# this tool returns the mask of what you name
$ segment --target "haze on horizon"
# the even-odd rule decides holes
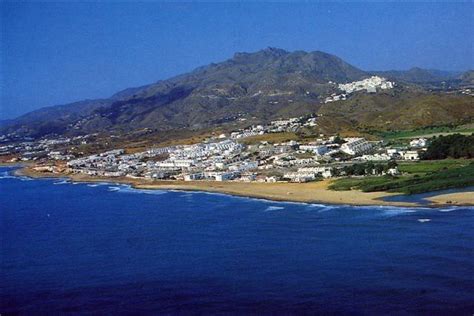
[[[0,48],[1,66],[0,71],[1,91],[0,120],[12,118],[41,107],[72,102],[84,99],[105,98],[120,90],[150,83],[189,71],[199,66],[228,59],[236,52],[253,52],[270,46],[288,50],[323,51],[335,55],[364,70],[405,70],[413,67],[457,71],[465,71],[474,67],[473,37],[474,4],[470,2],[444,3],[302,3],[296,4],[276,3],[134,3],[19,3],[4,1],[0,3],[2,19]]]

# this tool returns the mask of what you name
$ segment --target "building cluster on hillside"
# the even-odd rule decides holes
[[[460,90],[461,94],[467,95],[470,96],[474,96],[474,89],[470,88],[465,88]]]
[[[29,140],[13,143],[8,143],[4,145],[0,145],[0,156],[9,155],[17,155],[21,161],[33,161],[44,158],[52,160],[69,160],[75,158],[73,154],[64,149],[66,147],[72,147],[87,144],[93,136],[97,136],[94,134],[89,134],[91,135],[78,136],[70,138],[63,137],[43,139],[37,141]]]
[[[336,93],[331,94],[331,96],[325,98],[324,103],[334,102],[335,101],[346,100],[349,94],[355,92],[364,90],[368,93],[376,93],[377,89],[382,90],[392,89],[395,85],[395,83],[387,80],[385,78],[377,76],[374,76],[358,81],[351,82],[343,84],[338,84],[337,87],[340,90],[344,92],[340,94]]]
[[[394,83],[385,79],[385,78],[377,76],[373,76],[362,80],[348,83],[344,84],[338,84],[338,88],[348,94],[358,91],[365,90],[369,93],[375,93],[379,89],[383,90],[390,89],[394,88]]]
[[[237,140],[249,137],[261,135],[269,133],[292,132],[296,132],[304,127],[313,127],[317,125],[317,114],[312,116],[296,117],[295,118],[283,119],[272,121],[266,125],[254,125],[247,128],[234,131],[230,133],[230,138],[236,140]],[[226,134],[223,134],[218,136],[221,138],[226,138]]]
[[[43,168],[54,161],[63,161],[67,172],[93,176],[142,178],[151,180],[216,181],[251,181],[270,182],[281,181],[304,182],[344,175],[347,166],[352,166],[366,162],[386,162],[392,160],[418,160],[420,151],[424,150],[428,140],[421,138],[412,140],[409,146],[402,148],[385,147],[381,141],[369,141],[363,138],[341,138],[337,136],[325,137],[323,134],[309,142],[290,141],[275,143],[257,139],[247,142],[242,140],[249,137],[282,132],[295,131],[304,126],[314,126],[317,122],[317,116],[277,120],[265,125],[259,125],[209,138],[197,144],[150,148],[142,152],[128,153],[123,149],[116,149],[91,155],[72,154],[63,148],[75,148],[79,145],[87,143],[92,135],[69,138],[45,139],[34,142],[24,142],[0,147],[0,155],[16,153],[21,160],[36,160],[45,162]],[[395,170],[385,172],[395,174]]]
[[[334,93],[330,96],[325,98],[324,103],[326,103],[338,101],[345,101],[347,98],[347,94],[340,94]]]
[[[139,153],[127,154],[121,149],[71,160],[67,164],[71,172],[88,174],[94,176],[121,177],[137,177],[150,179],[196,181],[202,180],[213,181],[256,181],[267,182],[282,181],[303,182],[312,181],[318,178],[328,178],[343,174],[345,166],[357,164],[362,161],[415,160],[419,159],[417,150],[413,150],[390,148],[384,148],[380,142],[371,142],[361,138],[349,138],[341,139],[337,137],[320,138],[310,143],[302,143],[294,141],[272,144],[263,141],[256,144],[246,145],[240,143],[235,139],[230,137],[223,139],[219,138],[196,144],[154,148]],[[390,173],[397,173],[392,169]]]

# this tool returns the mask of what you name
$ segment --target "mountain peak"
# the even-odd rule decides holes
[[[263,52],[267,54],[275,55],[280,56],[288,54],[289,52],[283,49],[274,47],[268,47],[260,51]]]
[[[254,52],[248,53],[250,52],[239,52],[235,53],[233,59],[237,59],[249,57],[257,57],[255,56],[261,57],[259,56],[266,57],[280,57],[289,54],[289,52],[283,49],[272,47],[267,47],[267,48]]]

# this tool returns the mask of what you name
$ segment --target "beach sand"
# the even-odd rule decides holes
[[[456,192],[458,193],[453,193],[437,195],[432,197],[429,197],[426,199],[436,204],[451,205],[474,205],[474,193],[472,192]]]
[[[223,193],[240,196],[262,198],[272,200],[317,203],[339,204],[360,205],[386,205],[409,206],[417,205],[413,203],[397,202],[387,202],[376,199],[391,195],[383,192],[364,193],[357,191],[332,191],[327,189],[330,180],[325,181],[305,183],[265,183],[223,182],[208,181],[192,182],[160,182],[149,184],[138,184],[134,187],[145,189],[164,189],[191,190]]]
[[[17,174],[33,177],[66,177],[78,182],[109,182],[114,183],[127,184],[139,189],[181,190],[192,191],[200,191],[221,193],[239,196],[259,198],[280,201],[335,204],[360,205],[408,206],[419,206],[415,203],[405,202],[392,202],[380,200],[381,198],[395,194],[383,192],[376,192],[366,193],[359,191],[334,191],[327,189],[331,180],[326,180],[317,182],[301,183],[290,183],[280,182],[274,183],[240,182],[192,181],[188,182],[182,181],[157,181],[142,179],[137,179],[124,177],[118,178],[94,177],[77,174],[57,174],[45,172],[38,172],[28,168],[17,169]]]
[[[290,183],[282,182],[272,183],[244,182],[188,181],[158,181],[125,177],[116,178],[96,177],[79,174],[62,174],[36,171],[27,166],[16,171],[17,174],[32,177],[50,177],[69,178],[73,181],[80,182],[104,182],[128,184],[137,189],[178,190],[211,192],[228,194],[238,196],[251,197],[279,201],[333,204],[397,206],[412,207],[421,206],[416,203],[408,202],[383,201],[382,198],[389,196],[397,195],[396,193],[380,192],[362,192],[357,190],[347,191],[337,191],[329,190],[328,187],[332,180],[304,183]],[[426,199],[432,202],[431,206],[454,205],[474,205],[474,194],[470,192],[458,192],[460,193],[440,194]]]

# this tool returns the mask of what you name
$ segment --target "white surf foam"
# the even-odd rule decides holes
[[[319,212],[317,213],[321,213],[330,211],[334,209],[338,208],[338,206],[326,205],[321,209],[317,211]]]
[[[9,175],[2,175],[1,174],[0,179],[6,179],[17,178],[17,177]]]
[[[421,223],[430,222],[431,220],[432,219],[423,218],[416,220]]]
[[[321,204],[307,204],[307,208],[322,208],[327,207],[327,205]]]
[[[21,177],[13,175],[9,172],[7,171],[3,171],[5,172],[0,173],[0,179],[6,179],[17,178],[17,179],[21,178]]]
[[[282,206],[270,206],[268,207],[264,210],[265,212],[272,211],[281,210],[286,208]]]
[[[62,181],[52,183],[55,185],[61,185],[71,183],[66,180],[62,180]]]
[[[120,185],[122,186],[115,187],[109,187],[109,191],[112,188],[111,192],[112,191],[115,191],[119,193],[139,194],[159,195],[161,195],[167,193],[167,191],[161,190],[156,190],[138,189],[134,188],[129,185]]]
[[[449,208],[446,208],[438,209],[439,212],[450,212],[455,211],[459,208],[457,207],[453,207]]]
[[[417,211],[418,210],[409,208],[393,207],[384,207],[381,214],[384,216],[390,217],[395,216],[408,214],[412,213],[416,213]]]

